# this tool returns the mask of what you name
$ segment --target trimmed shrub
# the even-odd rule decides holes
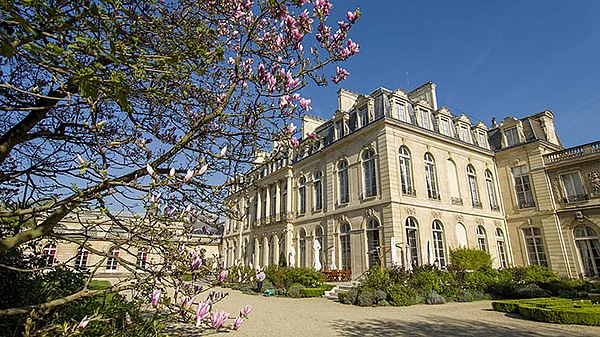
[[[373,292],[374,302],[378,303],[379,301],[384,300],[387,298],[387,295],[385,291],[381,290],[377,290]]]
[[[484,251],[478,249],[461,248],[450,251],[450,262],[453,269],[458,270],[469,270],[476,271],[491,268],[492,264],[491,258],[490,254]]]
[[[390,304],[387,300],[383,299],[384,300],[380,300],[377,304],[379,306],[390,306]]]
[[[347,303],[346,302],[346,297],[348,292],[340,292],[336,295],[338,296],[338,300],[340,303],[349,304]]]
[[[538,298],[534,299],[505,301],[499,301],[491,303],[495,311],[518,313],[524,317],[529,319],[552,323],[567,324],[600,325],[600,307],[586,300],[574,301],[567,299],[545,298]]]
[[[288,297],[295,298],[301,298],[302,296],[302,292],[300,291],[305,288],[303,285],[299,284],[295,284],[288,288],[287,295]]]
[[[376,303],[374,293],[369,291],[362,291],[358,296],[357,302],[359,306],[371,306]]]
[[[416,297],[415,292],[411,289],[402,285],[396,285],[391,287],[388,293],[388,298],[391,305],[399,307],[403,307],[411,305],[416,304]]]
[[[415,292],[411,289],[405,286],[401,285],[395,285],[390,288],[388,294],[388,298],[391,305],[396,306],[407,306],[412,305],[417,303],[416,298]]]
[[[440,304],[444,304],[446,303],[445,298],[441,295],[434,291],[430,291],[427,296],[424,303],[432,305]]]
[[[454,298],[455,301],[458,302],[472,302],[476,300],[475,296],[472,291],[468,290],[462,290],[458,292]]]
[[[335,285],[324,283],[321,287],[325,289],[327,291],[329,291],[333,289],[334,287],[335,289]]]
[[[356,288],[352,288],[347,292],[343,302],[345,304],[355,304],[357,300],[358,295],[358,291]]]
[[[300,290],[301,296],[306,298],[311,297],[320,297],[324,294],[325,288],[320,287],[318,288],[301,288]]]
[[[536,284],[532,283],[516,289],[515,294],[520,298],[530,298],[549,297],[550,293],[545,290],[541,288]]]
[[[525,267],[516,267],[505,269],[511,273],[515,282],[519,284],[538,283],[538,284],[545,283],[549,283],[555,281],[559,281],[560,279],[556,272],[549,268],[541,266],[535,265]]]

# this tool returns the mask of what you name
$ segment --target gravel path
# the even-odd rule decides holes
[[[328,337],[339,336],[378,336],[480,336],[484,337],[503,336],[525,336],[529,337],[540,336],[600,336],[600,327],[594,327],[571,325],[560,325],[531,321],[491,310],[491,301],[483,301],[468,303],[452,303],[441,305],[421,305],[406,307],[381,307],[367,308],[345,305],[322,298],[297,299],[283,298],[268,298],[260,296],[243,294],[237,291],[226,290],[230,295],[218,305],[218,310],[225,310],[235,314],[247,303],[253,307],[249,320],[245,321],[242,329],[226,334],[231,337],[246,336],[324,336]],[[168,329],[171,336],[197,336],[193,327],[174,326]]]

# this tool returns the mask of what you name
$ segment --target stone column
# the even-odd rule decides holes
[[[266,267],[269,263],[269,253],[270,253],[268,237],[264,235],[263,240],[263,250],[262,255],[263,253],[263,259],[264,265],[260,267]]]
[[[260,219],[262,216],[262,194],[260,188],[257,188],[256,192],[257,204],[256,202],[257,207],[256,212],[257,215],[256,220]]]
[[[273,245],[272,250],[273,248],[274,263],[278,265],[279,263],[279,237],[278,233],[274,233],[273,236]]]
[[[314,237],[312,236],[307,236],[306,239],[306,258],[305,256],[306,262],[306,267],[311,269],[313,268],[314,258],[314,254],[313,247]]]
[[[260,257],[261,251],[260,253],[259,238],[258,236],[255,236],[254,245],[254,252],[253,250],[254,259],[253,263],[255,268],[259,267]]]
[[[351,230],[350,234],[351,254],[351,261],[352,277],[353,279],[359,276],[364,273],[367,269],[367,254],[365,240],[365,230],[361,228],[359,229]]]
[[[265,189],[265,196],[266,200],[265,205],[265,217],[267,218],[269,217],[271,212],[270,209],[270,201],[271,203],[270,197],[270,193],[271,193],[269,184],[267,185]]]
[[[287,193],[286,208],[287,212],[293,212],[292,203],[293,187],[292,176],[292,172],[288,170],[287,179]]]
[[[275,212],[276,214],[280,214],[281,212],[281,201],[280,203],[281,197],[281,183],[279,180],[275,185],[276,189],[275,194],[276,192]]]

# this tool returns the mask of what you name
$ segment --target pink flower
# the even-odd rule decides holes
[[[354,12],[348,11],[346,14],[347,20],[351,23],[353,23],[359,18],[360,14],[361,14],[359,10],[358,10]]]
[[[301,98],[299,102],[301,107],[305,109],[307,111],[311,110],[313,108],[309,105],[311,105],[311,99],[309,99]]]
[[[297,87],[300,82],[300,80],[298,79],[294,79],[289,71],[286,75],[287,81],[287,87],[293,89]]]
[[[325,16],[329,16],[330,10],[333,6],[329,1],[330,0],[315,0],[314,3],[315,10],[320,14]]]
[[[287,133],[291,134],[295,133],[293,132],[298,128],[293,124],[295,123],[290,123],[287,127]]]
[[[81,155],[79,153],[77,156],[77,160],[80,165],[84,165],[85,163],[85,162]]]
[[[194,251],[193,250],[190,254],[191,270],[193,271],[199,269],[202,264],[202,260],[199,254],[198,254]]]
[[[186,182],[190,180],[193,176],[194,174],[194,170],[187,170],[187,173],[183,179],[184,182]]]
[[[171,168],[169,174],[170,177],[174,177],[176,172],[175,168]]]
[[[265,275],[264,271],[260,271],[260,272],[256,274],[256,279],[260,282],[264,281],[266,277],[266,273]]]
[[[199,170],[197,175],[200,176],[201,176],[206,172],[208,168],[208,164],[206,164],[202,166]]]
[[[152,176],[156,173],[155,172],[151,165],[148,162],[146,168],[146,169],[149,175]]]
[[[355,42],[350,39],[348,39],[347,44],[346,42],[348,50],[350,51],[352,55],[357,54],[359,51],[359,45]]]
[[[210,305],[208,302],[202,301],[198,303],[198,305],[196,313],[196,327],[200,326],[201,322],[208,316],[210,309]]]
[[[156,289],[152,291],[151,298],[152,307],[157,308],[161,295],[161,290]]]
[[[346,70],[342,68],[338,67],[336,67],[336,74],[333,79],[333,82],[337,84],[338,83],[341,81],[346,79],[350,73]]]
[[[228,275],[229,271],[227,270],[222,270],[219,275],[219,282],[224,282]]]
[[[187,309],[189,309],[191,307],[192,303],[192,299],[189,297],[185,297],[182,302],[182,308]]]
[[[215,330],[219,330],[224,324],[225,322],[229,317],[229,313],[222,311],[220,312],[213,312],[211,316],[211,324]]]
[[[88,316],[85,316],[79,323],[77,327],[78,330],[83,330],[88,325],[91,320],[92,319]]]
[[[285,95],[281,97],[280,96],[279,107],[281,109],[283,109],[288,106],[290,102],[289,101],[290,97],[289,95]]]
[[[233,328],[233,330],[238,330],[241,326],[243,323],[243,319],[241,317],[237,317],[234,321]]]
[[[317,137],[316,133],[314,132],[312,132],[307,135],[308,139],[316,139]]]
[[[297,101],[300,100],[301,97],[300,94],[296,93],[292,95],[291,98],[293,101]]]
[[[247,304],[244,308],[242,308],[240,312],[240,316],[244,317],[248,317],[252,309],[251,305]]]
[[[298,138],[294,137],[292,137],[289,141],[289,143],[290,147],[295,148],[299,146],[299,142]]]

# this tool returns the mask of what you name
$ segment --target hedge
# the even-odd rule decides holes
[[[304,288],[300,289],[301,296],[306,298],[307,297],[320,297],[323,295],[326,290],[327,289],[323,287],[319,287],[317,288]]]
[[[564,324],[575,324],[600,326],[600,305],[593,304],[588,300],[573,301],[568,299],[546,298],[537,298],[539,299],[518,300],[498,301],[492,302],[493,310],[514,313],[518,313],[525,318],[544,322]]]

